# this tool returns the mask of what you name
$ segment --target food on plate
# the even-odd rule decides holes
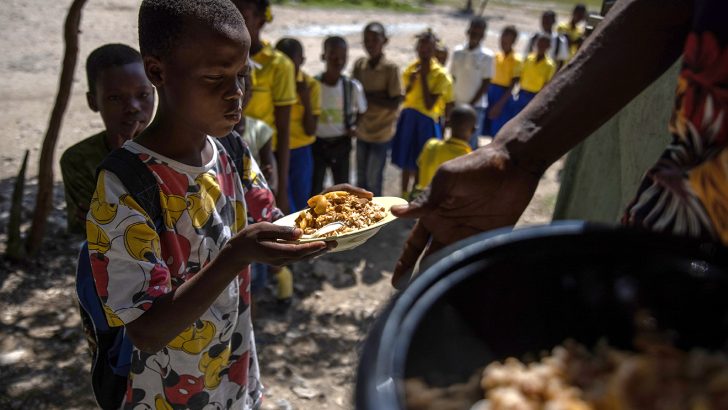
[[[295,226],[303,230],[304,235],[313,235],[320,229],[334,222],[339,222],[343,224],[340,228],[317,235],[324,238],[333,236],[368,227],[384,219],[386,215],[385,208],[366,198],[361,198],[344,191],[335,191],[324,194],[314,196],[308,200],[309,209],[300,212],[295,221]]]
[[[479,389],[482,400],[460,408],[483,410],[532,410],[549,409],[582,410],[668,410],[676,409],[703,410],[728,409],[728,357],[724,353],[695,349],[685,352],[663,342],[646,345],[640,352],[618,350],[603,342],[599,343],[593,351],[573,341],[566,341],[540,360],[527,364],[514,358],[489,364],[482,372]],[[452,388],[430,388],[428,392],[419,380],[411,379],[406,382],[408,409],[415,410],[435,409],[417,405],[410,395],[429,395],[429,403],[448,393],[452,401]]]

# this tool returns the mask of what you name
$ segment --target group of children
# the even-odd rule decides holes
[[[501,51],[494,54],[481,46],[488,26],[482,17],[471,20],[467,43],[454,49],[450,71],[446,70],[436,34],[429,30],[417,36],[417,59],[402,71],[383,54],[388,34],[381,23],[368,23],[362,33],[367,56],[355,61],[350,77],[344,74],[349,46],[343,37],[332,36],[323,41],[324,72],[314,77],[302,70],[306,55],[300,41],[284,37],[273,46],[261,38],[261,28],[272,19],[269,0],[143,0],[139,12],[139,52],[126,45],[108,44],[93,51],[87,59],[88,106],[102,117],[105,130],[70,147],[60,158],[68,210],[68,230],[86,233],[94,281],[109,326],[122,326],[134,344],[124,403],[127,408],[206,407],[255,408],[262,398],[250,312],[251,291],[264,273],[251,273],[320,255],[331,246],[324,243],[291,244],[302,232],[268,224],[286,212],[303,209],[310,195],[324,191],[325,174],[330,168],[335,185],[349,182],[351,150],[356,139],[356,183],[369,192],[338,185],[358,195],[381,195],[387,154],[402,171],[402,195],[426,188],[441,163],[476,149],[479,135],[492,135],[551,79],[557,67],[548,52],[560,39],[546,33],[537,36],[523,63],[512,50],[519,33],[510,25],[501,32]],[[123,151],[131,159],[128,168],[140,167],[156,181],[154,192],[134,192],[126,164],[107,164],[107,155]],[[290,281],[289,269],[273,268],[281,282]],[[443,126],[448,125],[452,136],[443,140]],[[242,150],[229,148],[239,140]],[[568,47],[578,43],[569,36]],[[154,116],[155,96],[159,105]]]

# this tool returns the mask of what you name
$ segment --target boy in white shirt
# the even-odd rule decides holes
[[[467,33],[468,42],[455,48],[453,53],[450,71],[454,82],[453,87],[455,103],[471,105],[476,111],[478,118],[476,129],[470,140],[470,144],[473,149],[478,148],[478,138],[481,133],[480,123],[482,125],[486,104],[485,96],[493,71],[494,53],[489,49],[482,47],[481,44],[486,34],[487,24],[485,19],[481,17],[476,17],[471,20]]]
[[[318,193],[323,191],[323,184],[327,168],[331,170],[335,184],[349,183],[350,167],[350,155],[352,147],[352,139],[355,135],[355,131],[359,116],[367,110],[367,103],[363,89],[359,82],[342,74],[347,62],[348,45],[343,37],[331,36],[324,41],[322,58],[326,64],[326,70],[316,78],[321,84],[321,112],[317,126],[316,141],[313,145],[314,168],[312,193]]]

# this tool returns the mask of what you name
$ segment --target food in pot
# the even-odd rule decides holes
[[[601,343],[592,351],[574,341],[567,341],[539,361],[527,364],[514,358],[492,363],[483,370],[479,389],[484,399],[459,408],[478,410],[540,410],[544,409],[575,410],[709,410],[728,409],[728,355],[696,348],[687,353],[663,342],[644,345],[641,352],[623,351]],[[455,387],[426,389],[420,380],[407,380],[406,385],[408,409],[426,410],[435,408],[420,405],[414,396],[429,395],[429,402],[433,402],[447,393],[453,391]]]
[[[385,218],[386,214],[384,207],[376,204],[371,200],[366,198],[361,198],[344,191],[335,191],[320,195],[316,195],[308,200],[309,209],[301,211],[295,222],[296,227],[302,229],[305,235],[312,235],[325,226],[335,222],[340,222],[344,225],[338,229],[317,236],[325,238],[368,227]]]

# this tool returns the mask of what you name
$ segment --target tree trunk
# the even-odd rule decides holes
[[[464,10],[465,13],[468,14],[472,14],[473,12],[473,4],[472,0],[467,0]]]
[[[44,138],[39,164],[38,189],[35,208],[31,227],[26,244],[29,256],[35,254],[41,247],[45,231],[47,218],[52,206],[53,196],[53,175],[54,153],[63,118],[70,97],[72,85],[78,54],[78,39],[82,9],[87,0],[74,0],[70,7],[66,18],[64,32],[65,50],[57,97],[51,115],[48,128]]]
[[[25,177],[29,152],[30,151],[26,150],[22,164],[14,185],[11,202],[10,214],[8,224],[8,233],[6,253],[6,257],[11,260],[17,261],[25,259],[26,255],[26,249],[20,233],[20,229],[22,218],[22,200],[24,196]]]

